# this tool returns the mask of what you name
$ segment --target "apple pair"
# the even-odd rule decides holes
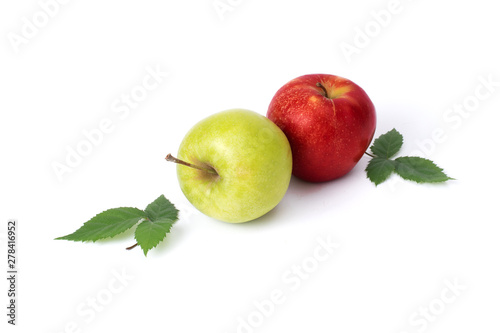
[[[189,201],[204,214],[223,221],[236,223],[249,221],[258,218],[273,209],[285,195],[292,174],[305,181],[320,182],[336,179],[346,174],[355,166],[371,143],[375,131],[376,121],[375,108],[365,91],[353,82],[338,76],[324,74],[303,75],[287,83],[277,91],[269,106],[267,118],[254,112],[240,109],[229,110],[214,114],[196,124],[185,136],[178,151],[178,158],[168,155],[167,160],[178,163],[177,174],[181,189]]]

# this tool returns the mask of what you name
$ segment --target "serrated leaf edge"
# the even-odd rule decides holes
[[[371,152],[376,156],[382,158],[389,159],[393,157],[400,151],[402,146],[404,143],[404,138],[402,134],[394,128],[393,129],[385,133],[380,135],[379,137],[375,139],[373,143],[370,147]],[[395,132],[396,135],[401,138],[401,142],[399,145],[399,149],[395,152],[389,156],[388,154],[384,154],[384,156],[381,156],[377,154],[373,150],[373,149],[376,145],[380,145],[380,139],[383,138],[391,133],[391,132]]]
[[[455,179],[448,176],[441,167],[440,167],[433,161],[426,158],[421,157],[417,156],[402,156],[395,159],[394,160],[396,163],[394,172],[399,176],[404,179],[406,180],[415,182],[419,184],[432,184],[443,183],[449,180],[455,180]],[[402,164],[405,165],[405,163],[401,162],[402,161],[400,160],[405,158],[411,158],[420,159],[430,163],[436,168],[438,172],[442,173],[444,177],[444,179],[436,180],[435,181],[431,180],[430,181],[426,180],[418,180],[406,177],[405,176],[400,174],[397,167],[398,164]]]
[[[147,217],[145,212],[135,207],[117,207],[115,208],[111,208],[103,211],[95,215],[91,218],[85,222],[76,230],[72,233],[59,237],[58,237],[53,240],[65,240],[84,243],[89,242],[95,243],[97,241],[108,239],[118,236],[129,230],[143,221]],[[125,209],[133,209],[138,210],[144,213],[144,217],[139,217],[137,221],[129,227],[118,233],[114,235],[104,237],[95,239],[82,240],[78,239],[72,239],[68,238],[76,233],[88,223],[98,216],[110,210]]]

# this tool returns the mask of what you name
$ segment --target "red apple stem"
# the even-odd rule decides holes
[[[325,97],[328,97],[328,93],[325,87],[319,82],[318,83],[317,81],[316,86],[321,88],[323,91]]]
[[[217,173],[214,169],[203,167],[187,162],[186,162],[175,157],[170,154],[168,154],[165,158],[167,161],[172,162],[183,165],[193,168],[210,173],[218,175],[217,174]]]

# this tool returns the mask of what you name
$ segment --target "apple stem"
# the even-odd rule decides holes
[[[324,96],[329,98],[328,93],[325,87],[319,82],[318,83],[317,81],[316,86],[321,88],[323,90]]]
[[[190,163],[186,162],[175,157],[170,154],[168,154],[165,158],[167,161],[172,162],[190,167],[203,171],[217,175],[219,175],[217,173],[214,169],[203,167]]]
[[[365,152],[365,154],[373,158],[377,157],[376,156],[367,152]]]

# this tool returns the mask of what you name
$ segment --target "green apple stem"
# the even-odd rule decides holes
[[[193,168],[203,171],[213,174],[218,175],[216,171],[212,168],[208,168],[199,166],[191,163],[186,162],[182,160],[178,159],[170,154],[168,154],[165,159],[170,162],[172,162],[183,165]]]

